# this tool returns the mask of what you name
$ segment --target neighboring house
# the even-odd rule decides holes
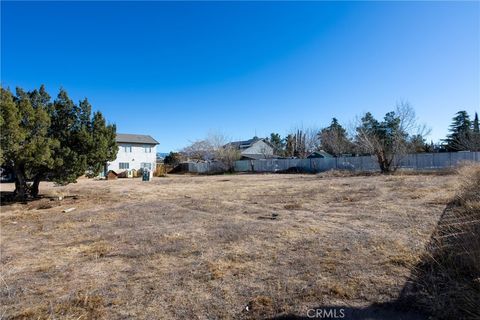
[[[156,147],[159,143],[149,135],[127,134],[117,134],[116,139],[119,149],[115,160],[107,163],[105,173],[109,172],[111,170],[117,173],[125,171],[137,170],[145,168],[150,170],[152,172],[156,167]]]
[[[308,158],[332,158],[333,156],[323,150],[321,150],[313,152],[306,157]]]
[[[238,141],[229,143],[224,147],[232,147],[238,149],[241,153],[241,160],[254,160],[259,159],[274,158],[274,148],[266,139],[262,139],[257,137],[252,138],[252,139],[244,141]]]

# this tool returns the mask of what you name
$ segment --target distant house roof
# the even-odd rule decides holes
[[[269,141],[268,140],[256,137],[253,137],[252,139],[241,141],[237,141],[231,142],[225,145],[225,147],[229,146],[237,149],[242,150],[250,148],[253,144],[259,141],[262,141],[269,145],[273,147]]]
[[[307,158],[332,158],[333,156],[323,150],[319,150],[321,151],[316,151],[308,155]]]
[[[277,158],[276,156],[272,155],[254,154],[242,154],[240,160],[252,160],[269,159],[273,159]]]
[[[160,143],[157,141],[149,135],[129,134],[122,134],[118,133],[116,136],[116,142],[124,143],[128,143],[149,144],[154,144],[156,145]]]

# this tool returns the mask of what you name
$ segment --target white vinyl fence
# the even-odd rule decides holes
[[[208,162],[195,162],[181,163],[179,166],[181,167],[180,172],[184,172],[206,174],[221,173],[226,172],[228,168],[226,166],[219,162],[210,161]]]
[[[235,172],[285,172],[292,171],[316,173],[333,169],[340,169],[356,171],[378,171],[379,167],[375,156],[360,156],[357,157],[319,158],[311,159],[272,159],[250,160],[241,160],[235,162]],[[399,163],[399,168],[416,170],[432,170],[453,167],[464,161],[480,161],[480,152],[451,152],[447,153],[427,153],[409,154],[396,161]]]

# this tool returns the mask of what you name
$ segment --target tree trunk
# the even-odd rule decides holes
[[[391,166],[392,162],[392,161],[387,159],[389,158],[382,152],[381,152],[377,154],[377,159],[382,173],[390,173],[392,170]]]
[[[39,193],[39,184],[41,180],[41,176],[40,175],[36,175],[34,178],[33,182],[30,188],[30,193],[32,197],[37,197]]]
[[[383,155],[381,152],[376,152],[377,156],[377,161],[379,165],[381,172],[384,173],[388,171],[389,170],[385,167],[385,163]]]
[[[19,168],[14,168],[15,178],[15,188],[14,195],[15,193],[15,198],[19,200],[24,200],[27,198],[28,194],[28,188],[26,178],[24,172]]]

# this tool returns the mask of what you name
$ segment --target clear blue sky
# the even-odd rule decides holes
[[[480,2],[339,2],[194,2],[1,2],[1,81],[4,86],[32,89],[44,83],[53,96],[62,85],[75,101],[87,96],[96,110],[101,110],[111,122],[116,122],[119,132],[150,134],[162,143],[157,151],[168,151],[180,148],[212,131],[220,131],[237,140],[277,132],[283,135],[294,126],[326,126],[334,116],[347,125],[359,114],[369,110],[378,117],[391,110],[397,101],[408,100],[416,110],[418,116],[432,128],[430,139],[437,140],[443,138],[455,112],[463,108],[470,113],[480,110]]]

